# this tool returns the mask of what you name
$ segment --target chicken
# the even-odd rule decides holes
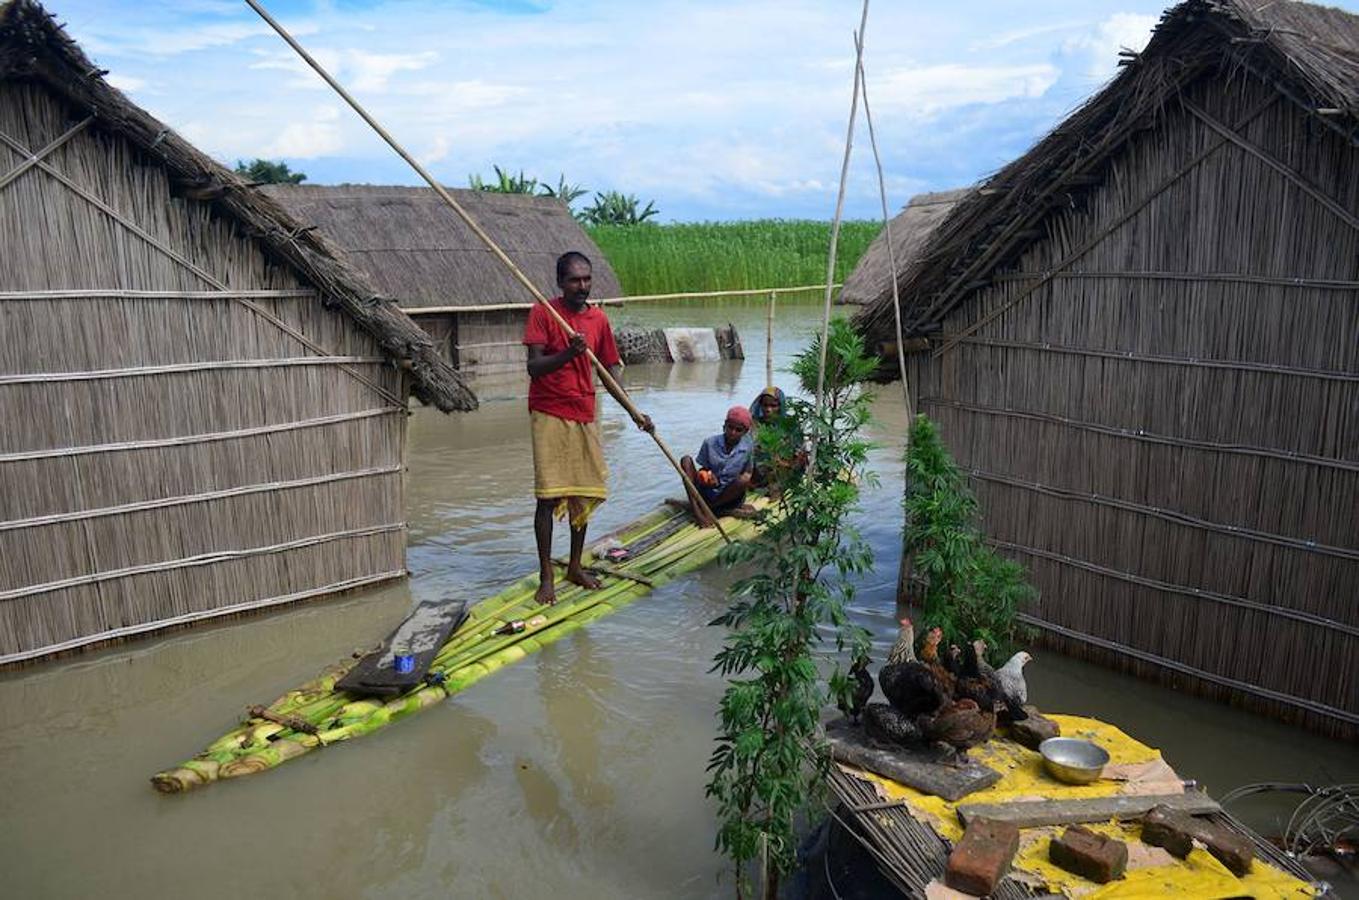
[[[856,658],[849,671],[851,686],[850,698],[841,698],[838,705],[841,711],[853,722],[857,722],[874,690],[874,682],[867,668],[870,659],[866,656],[862,655]]]
[[[955,679],[961,675],[962,667],[962,652],[958,645],[951,644],[944,660],[944,665]]]
[[[986,643],[979,639],[973,643],[980,677],[986,680],[994,692],[996,700],[994,707],[997,711],[1003,711],[1009,721],[1021,721],[1029,717],[1023,706],[1028,693],[1025,685],[1022,699],[1014,693],[1007,692],[999,677],[998,672],[985,661]],[[1022,662],[1018,665],[1022,668]]]
[[[1023,667],[1033,659],[1028,652],[1021,651],[1014,654],[996,673],[996,681],[1003,695],[1012,698],[1021,707],[1028,702],[1027,684],[1023,674]]]
[[[950,697],[929,667],[915,659],[913,626],[909,619],[902,619],[898,639],[889,654],[887,661],[878,672],[878,681],[884,695],[894,708],[908,717],[933,713],[949,702]]]
[[[953,696],[955,677],[940,660],[938,646],[942,638],[941,628],[933,627],[927,633],[920,652],[920,659],[931,671],[939,682],[943,689],[949,696]]]
[[[883,703],[868,703],[863,710],[863,722],[866,733],[880,743],[907,746],[921,746],[926,742],[919,726],[910,718],[889,704]]]
[[[956,682],[954,696],[957,700],[967,699],[975,702],[980,709],[993,712],[999,699],[999,693],[992,679],[986,677],[980,669],[983,664],[984,642],[978,640],[964,645],[962,671]]]
[[[971,699],[962,699],[950,705],[933,716],[921,718],[918,723],[925,737],[929,740],[949,745],[961,753],[988,740],[994,729],[996,721],[995,713],[982,708]]]

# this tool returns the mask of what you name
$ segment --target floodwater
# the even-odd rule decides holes
[[[193,754],[232,725],[247,705],[267,701],[391,630],[421,598],[486,596],[534,567],[528,417],[512,386],[486,386],[482,409],[460,417],[419,410],[410,422],[410,582],[180,633],[0,676],[0,895],[11,897],[359,897],[618,898],[731,896],[731,884],[713,847],[714,818],[703,791],[721,682],[707,670],[722,633],[705,625],[723,609],[728,574],[716,567],[684,577],[424,713],[374,736],[314,753],[275,771],[176,797],[154,793],[147,776]],[[1255,781],[1359,782],[1359,757],[1354,748],[1067,659],[1041,655],[1029,668],[1032,699],[1045,709],[1101,716],[1164,750],[1172,766],[1218,793]],[[677,453],[693,452],[702,438],[719,430],[727,406],[750,401],[764,383],[764,308],[757,304],[615,311],[615,321],[697,325],[734,322],[745,337],[747,361],[628,370],[626,383]],[[899,554],[900,440],[905,417],[897,385],[882,388],[872,429],[881,487],[866,496],[859,524],[878,554],[878,571],[863,580],[852,613],[885,650],[894,634],[894,586]],[[597,514],[595,533],[617,526],[679,491],[663,457],[610,400],[601,397],[612,498]],[[782,367],[819,322],[819,309],[804,305],[780,309],[774,357]],[[1256,804],[1239,810],[1261,828],[1276,828],[1280,808]]]

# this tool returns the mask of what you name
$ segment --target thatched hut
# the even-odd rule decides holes
[[[1026,565],[1043,596],[1024,618],[1063,649],[1337,734],[1359,732],[1359,357],[1359,16],[1307,3],[1192,0],[1168,10],[1144,53],[1125,55],[1122,73],[1045,138],[959,204],[900,278],[906,328],[930,349],[908,356],[912,388],[974,480],[993,545]],[[858,316],[859,325],[878,344],[894,340],[891,297],[883,292]]]
[[[530,298],[521,284],[429,187],[278,185],[264,189],[299,221],[316,227],[342,249],[349,261],[428,330],[442,353],[462,372],[480,376],[503,372],[523,373],[524,353],[521,341]],[[600,251],[562,202],[551,198],[454,189],[456,199],[547,297],[556,295],[555,260],[568,249],[583,252],[592,259],[595,297],[621,297],[619,281]]]
[[[13,0],[0,13],[0,378],[0,665],[215,616],[312,597],[405,575],[403,454],[408,391],[446,411],[473,408],[475,399],[423,331],[341,260],[332,246],[110,87],[95,66],[35,2]]]
[[[888,228],[881,231],[867,249],[845,281],[836,303],[861,306],[871,303],[885,294],[890,296],[892,263],[900,270],[916,259],[934,230],[967,193],[968,189],[916,194],[891,221],[892,255],[888,253],[887,238]]]

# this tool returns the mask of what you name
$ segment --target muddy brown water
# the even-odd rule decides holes
[[[721,611],[730,575],[716,567],[680,579],[417,717],[371,737],[311,754],[280,769],[184,796],[160,796],[147,776],[192,755],[228,728],[247,705],[269,700],[393,628],[418,600],[430,597],[482,598],[532,568],[532,481],[527,415],[512,383],[483,385],[484,406],[475,413],[450,417],[420,409],[411,421],[408,497],[411,580],[405,583],[152,639],[0,676],[0,896],[23,897],[467,897],[631,898],[732,896],[713,848],[714,818],[703,789],[721,683],[707,671],[722,634],[705,624]],[[1255,781],[1359,781],[1359,754],[1348,746],[1068,659],[1040,654],[1029,670],[1032,697],[1043,708],[1098,716],[1163,749],[1172,766],[1218,793]],[[629,369],[626,383],[677,452],[692,452],[734,402],[748,403],[764,383],[763,306],[628,309],[614,319],[659,324],[737,324],[745,338],[747,361]],[[877,553],[878,571],[862,580],[852,614],[885,651],[894,633],[903,405],[896,385],[881,390],[872,431],[881,486],[867,495],[858,522]],[[613,497],[597,514],[595,534],[623,523],[679,491],[660,453],[607,398],[601,414]],[[818,321],[815,307],[788,305],[779,310],[774,357],[783,367]],[[1283,807],[1255,802],[1239,812],[1263,829],[1276,828]]]

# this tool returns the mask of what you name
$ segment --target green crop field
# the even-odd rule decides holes
[[[611,264],[628,295],[754,289],[824,283],[830,234],[830,222],[798,220],[755,220],[749,221],[586,227]],[[842,223],[837,252],[836,282],[842,281],[883,226],[877,221],[850,221]]]

